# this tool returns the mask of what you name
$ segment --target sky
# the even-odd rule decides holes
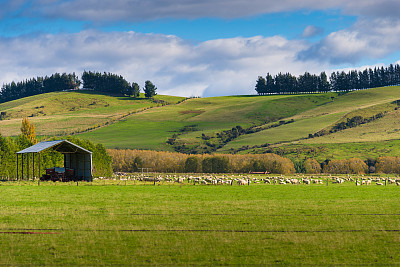
[[[0,0],[0,80],[2,84],[55,73],[76,73],[80,75],[84,70],[117,73],[130,82],[136,82],[143,87],[146,80],[151,80],[157,87],[157,94],[207,97],[211,96],[255,94],[255,84],[258,76],[289,72],[297,76],[306,72],[318,74],[322,71],[330,72],[345,69],[360,69],[400,62],[400,1],[396,0],[279,0],[73,0]]]

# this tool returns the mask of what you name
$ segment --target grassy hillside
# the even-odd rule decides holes
[[[340,94],[293,95],[273,96],[238,96],[192,99],[178,105],[173,105],[147,111],[132,115],[122,122],[84,134],[83,137],[92,138],[103,143],[110,148],[132,148],[166,150],[172,150],[183,147],[189,151],[205,152],[210,151],[238,153],[260,153],[273,149],[300,144],[311,149],[316,145],[337,143],[372,142],[380,142],[400,138],[397,116],[397,103],[393,103],[400,98],[400,87],[386,87]],[[357,116],[368,118],[380,113],[384,114],[382,118],[353,128],[329,134],[330,130],[337,124]],[[245,133],[225,143],[221,143],[217,135],[238,125],[246,129],[252,127],[258,130],[252,133]],[[308,138],[310,134],[314,134],[322,130],[329,133],[321,137]],[[170,138],[174,138],[174,146],[165,143]],[[120,139],[112,138],[115,132],[119,133]],[[289,122],[293,122],[280,124],[279,121]]]
[[[232,96],[188,99],[182,102],[183,97],[156,96],[154,100],[110,96],[88,91],[51,93],[0,104],[0,111],[7,113],[0,122],[0,134],[10,136],[19,134],[21,118],[27,116],[34,122],[39,135],[69,134],[79,132],[81,137],[102,143],[108,148],[123,148],[189,152],[194,153],[218,152],[227,153],[258,153],[275,152],[295,158],[318,157],[323,160],[327,158],[341,158],[359,155],[363,158],[388,154],[398,155],[394,145],[388,151],[387,144],[396,143],[400,136],[400,113],[398,100],[400,100],[400,87],[394,86],[352,92],[302,95],[240,96]],[[357,117],[362,123],[346,126]]]
[[[82,134],[82,137],[93,139],[104,144],[110,148],[131,148],[165,150],[172,150],[173,146],[165,144],[167,140],[177,134],[176,146],[183,145],[187,147],[203,146],[202,134],[213,136],[217,133],[239,125],[243,127],[250,127],[256,125],[265,125],[319,106],[329,102],[334,94],[321,94],[317,95],[296,96],[292,95],[266,96],[234,96],[190,99],[180,104],[151,109],[133,115],[118,123],[90,132]],[[117,132],[119,138],[113,138]]]
[[[76,91],[74,92],[57,92],[33,96],[13,101],[0,104],[0,111],[6,114],[0,122],[0,133],[4,136],[9,136],[18,135],[20,132],[21,121],[23,117],[28,117],[36,125],[36,131],[38,135],[55,135],[70,134],[74,132],[81,131],[116,121],[129,114],[164,104],[174,104],[185,99],[181,97],[163,96],[156,96],[154,101],[143,98],[115,97],[91,91]]]
[[[305,111],[287,119],[294,119],[293,123],[276,128],[269,129],[253,134],[241,136],[222,148],[220,151],[230,151],[247,145],[251,146],[255,146],[267,143],[272,145],[277,144],[281,145],[284,144],[334,144],[365,142],[378,142],[397,139],[400,138],[400,126],[398,122],[399,112],[397,109],[398,104],[393,102],[400,99],[400,87],[386,87],[352,92],[337,97],[331,102],[313,109]],[[369,118],[377,114],[383,114],[382,118],[358,126],[333,133],[329,133],[333,126],[341,122],[344,122],[356,116],[360,116],[364,118]],[[321,137],[308,138],[309,134],[313,134],[324,129],[328,134]],[[242,150],[242,153],[254,152],[254,147]]]

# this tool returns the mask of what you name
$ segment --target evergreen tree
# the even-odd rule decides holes
[[[326,73],[322,71],[319,76],[306,72],[298,77],[293,76],[289,73],[284,74],[280,73],[274,76],[274,77],[268,73],[265,79],[263,77],[259,77],[257,81],[256,88],[257,93],[266,92],[264,93],[281,93],[296,92],[300,93],[305,92],[326,92],[331,90],[337,92],[344,91],[348,91],[356,89],[363,89],[386,86],[400,85],[400,64],[395,65],[391,64],[387,67],[379,67],[364,69],[363,71],[351,70],[347,72],[343,71],[337,71],[330,74],[329,81]],[[263,89],[265,83],[265,91]]]
[[[145,95],[146,98],[150,98],[156,95],[156,91],[157,89],[153,83],[151,81],[147,80],[145,83],[144,91]]]
[[[330,89],[330,85],[328,79],[328,78],[325,72],[321,72],[321,73],[318,80],[318,91],[323,92],[328,92]]]
[[[267,89],[266,83],[266,79],[261,76],[259,76],[256,84],[255,90],[256,90],[258,94],[262,94],[266,93]]]
[[[266,80],[266,93],[272,93],[276,92],[273,90],[275,90],[274,81],[273,77],[269,74],[271,73],[267,73]]]
[[[134,82],[133,82],[130,88],[131,88],[131,93],[130,95],[134,97],[139,97],[140,95],[140,88],[138,84]]]

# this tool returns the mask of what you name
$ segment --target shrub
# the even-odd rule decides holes
[[[202,164],[203,172],[208,173],[225,173],[229,172],[229,159],[225,157],[218,156],[214,156],[212,157],[207,157],[203,159]]]
[[[306,173],[312,174],[321,173],[321,166],[315,159],[311,158],[309,158],[304,162],[304,166]]]
[[[395,173],[399,174],[400,172],[400,157],[396,157],[384,156],[378,158],[376,163],[375,168],[376,173]]]
[[[326,165],[324,166],[323,171],[324,173],[339,174],[364,174],[369,171],[368,170],[368,166],[361,159],[357,158],[351,158],[353,159],[348,159],[332,160]]]
[[[191,156],[192,157],[188,157],[185,162],[185,172],[190,173],[197,173],[202,171],[201,161],[200,161],[199,157]]]
[[[197,165],[197,172],[206,172],[211,173],[220,172],[224,173],[228,172],[241,173],[245,173],[251,171],[255,167],[263,169],[260,171],[267,171],[273,173],[278,173],[287,174],[295,172],[293,162],[286,158],[273,154],[241,155],[224,154],[212,156],[207,154],[203,155],[198,154],[192,155],[174,152],[163,152],[143,150],[126,150],[109,149],[108,152],[112,156],[114,171],[133,172],[132,166],[134,160],[138,155],[142,159],[143,167],[150,168],[154,172],[194,172]]]

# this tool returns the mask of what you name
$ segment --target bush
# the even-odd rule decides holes
[[[353,158],[351,159],[331,160],[328,164],[324,166],[323,171],[324,173],[339,174],[364,174],[368,172],[368,166],[361,159],[357,158]]]
[[[315,159],[311,158],[308,158],[304,163],[305,172],[310,174],[314,174],[321,173],[321,166]]]
[[[207,157],[203,159],[202,164],[203,172],[208,173],[225,173],[229,172],[229,159],[225,157],[215,156],[213,157]]]
[[[143,167],[150,168],[154,172],[163,172],[167,173],[176,172],[194,172],[197,165],[197,172],[205,172],[212,173],[219,172],[224,173],[228,172],[237,173],[247,173],[255,167],[261,169],[261,171],[267,171],[273,173],[285,174],[294,173],[295,169],[292,161],[286,158],[273,154],[241,155],[223,154],[216,156],[211,156],[206,154],[202,155],[191,155],[174,152],[163,152],[143,150],[125,150],[109,149],[108,151],[113,159],[113,165],[114,171],[132,172],[133,161],[138,155],[142,159]]]
[[[375,168],[376,173],[395,173],[399,174],[400,172],[400,157],[396,157],[384,156],[385,157],[380,157],[378,158],[376,163]]]
[[[197,173],[202,172],[202,168],[200,159],[198,158],[200,157],[190,156],[192,157],[188,157],[185,162],[185,172],[190,173]]]

